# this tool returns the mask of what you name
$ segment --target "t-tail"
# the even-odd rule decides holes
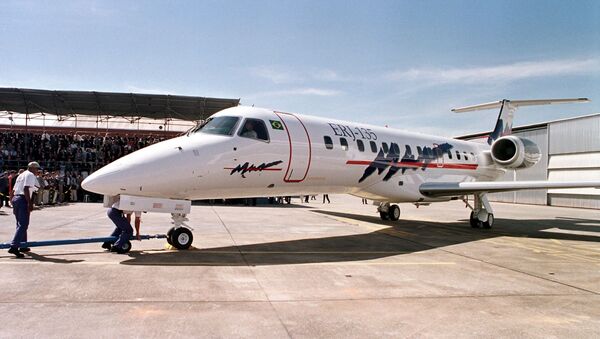
[[[527,100],[512,100],[504,99],[499,101],[464,107],[453,109],[451,111],[458,113],[475,111],[499,108],[500,109],[496,124],[493,131],[489,135],[487,142],[490,145],[496,140],[501,137],[512,134],[512,129],[514,112],[521,106],[531,106],[566,103],[581,102],[589,102],[589,98],[569,98],[567,99],[549,99]]]

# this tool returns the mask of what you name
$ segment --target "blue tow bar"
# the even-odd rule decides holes
[[[19,248],[28,247],[55,246],[66,245],[79,244],[90,243],[113,242],[117,241],[117,237],[110,236],[108,237],[87,238],[73,239],[54,240],[40,241],[35,241],[23,243],[20,244]],[[157,239],[166,239],[168,235],[162,234],[158,234],[154,235],[141,235],[140,238],[142,240]],[[10,248],[10,243],[0,243],[0,249],[6,249]],[[131,240],[136,240],[138,239],[132,236]]]

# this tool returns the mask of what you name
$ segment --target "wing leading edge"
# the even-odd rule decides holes
[[[541,181],[521,181],[517,182],[507,181],[480,181],[476,182],[432,182],[424,183],[419,187],[421,194],[431,197],[456,196],[478,193],[490,193],[534,189],[541,189],[552,188],[556,189],[563,188],[586,188],[593,187],[600,190],[600,181],[584,182],[563,182]]]

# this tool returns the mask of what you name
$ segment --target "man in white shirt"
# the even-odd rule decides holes
[[[27,242],[27,230],[29,225],[30,215],[33,209],[33,205],[32,194],[38,190],[39,186],[36,176],[40,168],[39,162],[29,162],[28,169],[19,175],[16,180],[14,186],[11,199],[13,210],[16,220],[16,232],[8,252],[15,255],[18,258],[22,258],[25,256],[20,252],[28,252],[30,248],[19,248],[22,242]]]

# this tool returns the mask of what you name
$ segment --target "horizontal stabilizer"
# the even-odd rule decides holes
[[[555,189],[570,188],[590,188],[588,187],[600,188],[600,181],[586,182],[563,182],[541,181],[486,181],[479,181],[475,182],[434,182],[424,183],[419,187],[421,194],[431,197],[456,196],[478,193],[490,193],[534,189],[544,189],[551,188]]]
[[[501,108],[504,102],[510,103],[512,107],[526,106],[545,105],[552,104],[583,102],[587,102],[591,101],[587,98],[568,98],[566,99],[548,99],[526,100],[503,100],[481,104],[475,105],[452,109],[452,112],[459,113],[476,111],[480,110],[497,109]]]

